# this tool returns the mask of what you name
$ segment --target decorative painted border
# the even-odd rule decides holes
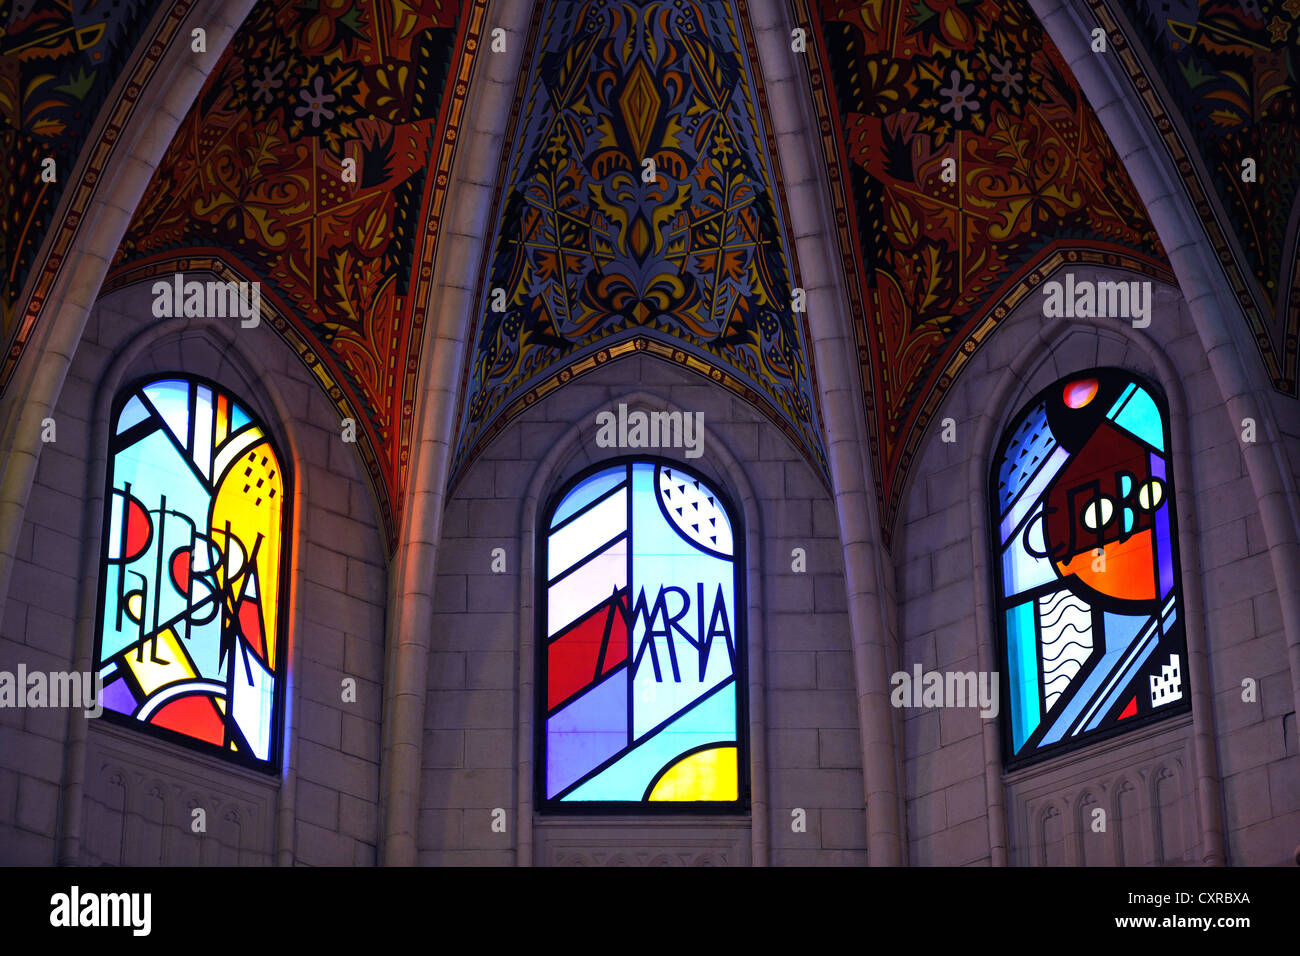
[[[463,11],[458,44],[461,51],[454,71],[455,83],[443,128],[444,133],[440,147],[433,194],[428,209],[426,236],[433,236],[432,242],[426,241],[426,255],[419,259],[419,271],[412,312],[412,339],[404,373],[396,477],[398,495],[405,491],[410,464],[411,437],[428,302],[440,224],[451,179],[452,158],[462,123],[471,72],[482,37],[488,0],[470,0],[470,10]]]
[[[386,448],[378,440],[367,415],[358,412],[367,406],[342,372],[330,350],[304,332],[297,311],[281,297],[272,282],[263,281],[264,316],[311,371],[341,416],[350,418],[362,425],[357,446],[370,479],[390,559],[397,549],[402,504],[410,467],[411,447],[420,364],[434,266],[455,151],[463,121],[470,76],[482,36],[488,0],[470,0],[459,24],[452,81],[442,107],[441,138],[434,167],[433,188],[425,207],[427,217],[419,250],[412,263],[411,339],[401,372],[403,396],[397,430],[397,449]],[[253,274],[225,249],[197,247],[178,255],[174,250],[146,257],[112,273],[99,292],[101,296],[130,284],[165,273],[205,269],[223,278],[250,281],[264,278]]]
[[[773,192],[779,204],[781,226],[787,235],[787,256],[793,287],[804,288],[798,259],[797,244],[793,235],[792,219],[789,206],[760,58],[753,35],[748,0],[735,0],[740,27],[738,34],[743,41],[754,81],[757,110],[762,118],[766,152],[774,187]],[[828,444],[817,374],[813,339],[805,310],[794,317],[800,326],[806,351],[805,362],[823,446]],[[834,490],[827,470],[813,466],[827,491]],[[796,445],[811,464],[817,461],[799,441]],[[764,412],[775,422],[779,421],[776,415]],[[790,430],[782,424],[782,431],[790,435]]]
[[[165,15],[141,53],[137,52],[134,67],[128,66],[118,81],[116,98],[101,109],[100,131],[89,148],[83,148],[79,156],[80,175],[60,202],[65,211],[57,230],[50,230],[41,244],[47,247],[43,257],[39,253],[28,276],[26,295],[20,294],[15,312],[18,316],[0,372],[0,396],[4,393],[31,338],[45,303],[61,272],[84,216],[96,194],[100,180],[137,105],[164,54],[193,6],[193,0],[177,0]]]
[[[355,410],[364,406],[330,359],[319,354],[318,343],[311,343],[287,317],[293,312],[272,284],[262,283],[261,319],[275,329],[314,375],[342,418],[362,422],[366,419]],[[223,281],[254,281],[260,278],[236,262],[221,249],[199,248],[180,256],[169,254],[135,263],[106,280],[99,293],[100,298],[131,285],[178,272],[208,271]],[[395,545],[392,535],[394,517],[383,479],[383,472],[368,428],[362,427],[357,444],[381,511],[381,524],[386,533],[390,548]]]
[[[1086,0],[1090,11],[1111,39],[1111,45],[1178,170],[1185,188],[1205,229],[1238,303],[1246,317],[1261,357],[1275,389],[1287,395],[1300,395],[1297,389],[1297,342],[1300,335],[1300,269],[1295,261],[1300,254],[1300,234],[1293,230],[1290,254],[1285,257],[1292,264],[1289,292],[1283,276],[1279,276],[1277,305],[1283,310],[1277,319],[1283,337],[1281,357],[1274,349],[1274,342],[1256,297],[1262,295],[1251,271],[1244,264],[1236,243],[1220,224],[1227,219],[1213,190],[1205,187],[1200,156],[1185,145],[1188,138],[1177,111],[1166,108],[1162,80],[1142,63],[1127,37],[1134,33],[1124,16],[1111,8],[1110,0]]]
[[[468,448],[453,448],[453,473],[446,488],[449,494],[459,486],[473,461],[522,412],[566,382],[611,360],[637,352],[645,352],[686,368],[729,389],[776,425],[809,464],[828,492],[832,490],[827,464],[763,396],[716,364],[644,334],[635,334],[614,344],[589,351],[558,369],[496,413],[493,421]],[[792,287],[803,287],[794,238],[790,230],[791,219],[761,67],[751,27],[747,0],[733,0],[737,23],[736,39],[743,43],[754,84],[756,110],[761,122],[774,195],[780,204],[780,222],[786,249]],[[506,131],[505,144],[497,167],[490,219],[494,229],[504,206],[513,156],[509,148],[520,134],[530,78],[528,68],[542,39],[541,21],[546,3],[538,1],[533,7],[528,37]],[[486,307],[487,278],[493,262],[490,248],[481,259],[476,282],[476,295],[458,389],[459,404],[454,434],[458,443],[465,414],[465,392],[469,382],[481,317]],[[818,436],[825,445],[826,435],[815,366],[813,345],[806,314],[796,317],[802,333]]]
[[[777,414],[760,394],[722,368],[707,362],[682,348],[665,343],[642,334],[596,350],[570,362],[547,377],[506,407],[463,457],[460,472],[449,485],[448,492],[454,490],[464,478],[470,463],[520,414],[561,386],[584,374],[610,362],[639,352],[643,352],[694,372],[726,388],[756,408],[775,424],[809,462],[815,462],[816,458],[794,429]],[[820,469],[814,468],[815,474],[821,475]]]
[[[895,473],[885,476],[876,424],[877,414],[872,384],[875,380],[870,351],[876,345],[857,266],[862,260],[857,232],[850,224],[850,207],[841,170],[845,163],[838,115],[832,110],[825,80],[823,42],[818,19],[811,14],[807,0],[793,0],[795,23],[809,31],[812,41],[805,56],[811,96],[816,114],[839,242],[841,265],[858,352],[857,358],[882,527],[882,541],[889,548],[908,474],[927,426],[959,372],[1002,318],[1052,271],[1064,264],[1093,264],[1124,268],[1176,285],[1172,271],[1156,262],[1134,254],[1126,255],[1088,240],[1056,240],[1042,247],[1003,282],[1000,292],[989,299],[980,318],[967,318],[968,331],[959,345],[955,340],[947,346],[948,357],[918,389],[916,402],[920,405],[903,439]],[[873,301],[872,316],[879,304]]]

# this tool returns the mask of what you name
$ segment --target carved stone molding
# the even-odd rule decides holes
[[[1198,862],[1197,802],[1190,716],[1082,754],[1076,753],[1006,776],[1014,865],[1182,865]]]
[[[650,824],[595,821],[538,821],[535,830],[540,851],[536,858],[546,866],[744,866],[750,863],[750,829],[748,823],[680,823],[670,820]]]
[[[95,726],[88,737],[83,832],[80,862],[85,865],[271,865],[273,860],[275,811],[278,780],[198,756],[191,759],[168,745],[109,726]],[[197,819],[203,820],[204,832],[193,831]],[[193,812],[202,809],[202,818]]]

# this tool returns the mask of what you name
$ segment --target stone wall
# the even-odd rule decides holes
[[[628,357],[586,375],[529,409],[501,433],[466,473],[448,500],[439,565],[426,726],[420,841],[422,863],[511,863],[517,856],[521,832],[536,864],[633,861],[743,863],[768,851],[772,863],[864,863],[866,845],[861,765],[840,546],[833,504],[821,481],[775,426],[721,387],[651,357]],[[590,464],[635,451],[597,449],[595,415],[628,400],[629,384],[640,391],[629,407],[702,411],[707,435],[703,457],[691,461],[672,449],[648,452],[677,459],[715,480],[736,502],[747,501],[743,552],[748,555],[751,738],[756,805],[765,791],[770,811],[765,832],[753,833],[750,814],[724,818],[558,818],[531,811],[529,753],[532,679],[532,532],[538,508],[567,478]],[[504,548],[510,573],[494,574],[491,569],[493,548]],[[507,810],[507,832],[492,831],[492,810]],[[792,572],[792,548],[806,551],[807,571]],[[806,829],[793,831],[795,809],[803,809]]]
[[[1151,327],[1140,331],[1119,320],[1044,320],[1041,293],[1033,292],[975,353],[938,413],[910,475],[895,545],[903,667],[963,671],[980,669],[979,633],[993,636],[993,620],[975,620],[987,611],[992,589],[979,554],[983,536],[972,534],[973,499],[981,499],[993,447],[1006,423],[1040,389],[1071,372],[1099,365],[1138,371],[1160,383],[1170,397],[1185,601],[1201,605],[1212,712],[1202,715],[1215,740],[1218,766],[1204,767],[1191,747],[1192,718],[1179,718],[1003,776],[1012,862],[1200,863],[1204,849],[1197,773],[1219,774],[1229,863],[1280,863],[1289,858],[1300,811],[1300,762],[1295,760],[1294,708],[1275,580],[1243,454],[1254,453],[1230,418],[1183,302],[1176,290],[1157,283]],[[904,741],[911,863],[958,864],[987,861],[990,843],[985,786],[990,750],[977,709],[915,709],[904,713]],[[1080,807],[1096,804],[1132,824],[1097,835],[1079,822]],[[956,441],[941,441],[942,419],[955,420]],[[1243,679],[1257,681],[1257,700],[1243,703]],[[1074,269],[1077,278],[1105,278],[1098,270]]]
[[[387,584],[384,550],[368,483],[353,445],[344,442],[338,416],[306,368],[266,323],[247,330],[232,321],[154,320],[148,282],[103,297],[94,308],[53,414],[57,439],[43,448],[0,628],[0,670],[71,670],[92,648],[105,474],[106,426],[109,406],[118,388],[145,375],[176,372],[202,375],[228,388],[266,423],[292,470],[291,587],[284,600],[291,654],[286,730],[286,773],[280,777],[250,772],[139,733],[100,726],[74,711],[0,709],[0,842],[7,863],[55,863],[60,835],[82,833],[78,862],[143,863],[295,861],[310,864],[375,863],[377,849],[379,725]],[[64,806],[61,787],[81,778],[84,769],[84,807]],[[209,823],[206,836],[191,833],[191,810],[203,806]],[[357,680],[356,703],[343,703],[341,685],[346,676]]]

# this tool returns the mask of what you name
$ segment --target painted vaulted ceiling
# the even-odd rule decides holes
[[[1151,87],[1161,94],[1143,104],[1151,113],[1227,271],[1275,387],[1284,393],[1297,394],[1297,340],[1300,324],[1300,0],[1089,0],[1100,20],[1109,26],[1117,12],[1125,19],[1125,31],[1143,55],[1139,58],[1130,47],[1117,51],[1140,89]],[[1255,160],[1255,182],[1243,182],[1242,161]]]
[[[1124,167],[1055,47],[1024,0],[795,0],[800,21],[817,24],[809,69],[829,168],[850,301],[857,330],[859,360],[886,541],[892,528],[907,471],[924,430],[960,369],[1002,316],[1060,262],[1105,263],[1171,279],[1163,251]],[[941,169],[946,158],[955,158],[956,182],[944,182]]]
[[[0,15],[0,151],[5,172],[0,181],[0,340],[8,353],[0,375],[0,390],[8,382],[36,316],[18,316],[19,299],[49,231],[57,207],[73,178],[73,169],[98,119],[107,112],[111,127],[128,106],[121,95],[111,104],[108,98],[159,5],[159,0],[121,0],[89,4],[82,0],[13,0]]]
[[[804,316],[790,306],[800,279],[744,0],[537,0],[534,14],[466,358],[452,478],[528,403],[596,365],[636,351],[658,355],[726,386],[769,416],[825,477],[824,445]],[[270,321],[313,371],[343,417],[354,418],[391,542],[406,480],[424,319],[451,161],[478,39],[490,26],[486,0],[260,0],[224,53],[167,151],[116,256],[105,289],[190,268],[261,282]],[[1060,263],[1106,263],[1170,279],[1163,251],[1117,155],[1025,0],[785,0],[811,32],[806,64],[828,171],[887,538],[917,442],[963,364],[1014,304]],[[1087,0],[1095,16],[1135,42],[1115,46],[1152,113],[1225,263],[1276,387],[1294,392],[1300,298],[1295,263],[1300,124],[1296,121],[1300,0]],[[7,385],[117,135],[176,32],[188,6],[151,0],[13,2],[0,34],[0,140],[13,160],[0,202],[4,222],[0,325],[7,348],[0,385]],[[1259,189],[1248,192],[1229,174],[1244,153],[1258,157]],[[85,172],[35,188],[44,156]],[[958,183],[942,181],[942,160],[956,158]],[[356,160],[357,182],[343,182],[344,160]],[[653,182],[643,181],[644,159],[656,161]]]
[[[358,445],[373,479],[391,542],[409,463],[420,351],[435,248],[470,66],[484,14],[484,0],[264,0],[250,13],[189,111],[140,203],[110,271],[106,290],[152,275],[202,268],[263,284],[263,301],[274,307],[270,321],[308,364],[340,411],[357,422]],[[344,181],[343,165],[355,160],[356,182]]]
[[[791,290],[798,285],[778,174],[771,161],[770,123],[757,106],[752,44],[742,12],[732,2],[546,2],[537,4],[532,43],[518,93],[521,109],[504,164],[498,212],[464,386],[453,474],[516,414],[558,385],[611,359],[642,349],[693,370],[740,393],[779,425],[825,477],[826,471],[804,316],[792,308]]]

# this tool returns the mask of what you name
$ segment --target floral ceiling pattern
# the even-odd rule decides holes
[[[804,315],[792,305],[799,280],[744,2],[642,1],[538,2],[518,100],[463,382],[452,477],[523,408],[573,377],[630,351],[653,353],[721,383],[763,411],[826,477],[825,453]],[[409,465],[419,357],[436,243],[471,64],[485,23],[486,0],[262,0],[245,21],[174,138],[117,253],[105,290],[162,273],[201,268],[263,283],[271,322],[313,370],[343,417],[353,417],[391,542]],[[1099,262],[1171,279],[1162,248],[1114,149],[1025,0],[792,0],[797,21],[810,25],[807,65],[837,217],[886,539],[918,441],[961,366],[1017,300],[1059,264]],[[1259,347],[1279,389],[1294,389],[1300,290],[1292,219],[1300,180],[1300,128],[1296,115],[1300,0],[1087,0],[1099,17],[1120,10],[1156,68],[1162,91],[1193,140],[1181,169],[1192,189],[1203,170],[1231,227],[1221,255],[1239,260]],[[68,169],[157,8],[157,0],[84,5],[57,0],[11,5],[0,41],[0,137],[14,160],[2,200],[6,270],[0,281],[0,324],[12,344],[2,384],[26,341],[15,311],[67,179],[32,191],[45,156]],[[1232,163],[1244,152],[1257,157],[1259,190],[1241,190]],[[1219,219],[1203,196],[1197,205],[1212,232]]]
[[[375,486],[383,521],[392,542],[409,463],[419,360],[435,245],[472,57],[483,18],[484,0],[262,0],[246,19],[185,119],[144,195],[114,261],[106,289],[146,276],[204,267],[263,283],[263,301],[274,306],[273,324],[307,362],[344,416],[357,422],[357,441]]]
[[[1063,61],[1025,0],[795,0],[799,20],[815,24],[809,66],[841,235],[843,262],[858,337],[859,361],[886,541],[890,535],[906,475],[922,434],[959,369],[1025,289],[1061,262],[1097,262],[1171,278],[1162,248],[1120,160]],[[950,181],[944,179],[945,160],[952,160]]]
[[[0,191],[0,342],[10,346],[18,330],[18,303],[63,195],[73,179],[73,171],[113,88],[159,6],[159,0],[117,0],[111,3],[87,3],[82,0],[14,0],[0,16],[0,145],[6,168]]]
[[[1091,0],[1098,12],[1120,11],[1130,25],[1125,31],[1142,49],[1154,67],[1154,76],[1129,54],[1124,57],[1131,73],[1161,92],[1156,121],[1234,285],[1239,286],[1237,299],[1246,311],[1265,366],[1279,391],[1297,393],[1297,338],[1300,331],[1300,181],[1300,0]],[[1253,181],[1244,176],[1243,160],[1253,160]]]
[[[617,356],[643,349],[735,390],[780,427],[826,478],[826,463],[803,313],[792,297],[798,286],[768,125],[757,107],[752,45],[743,11],[731,2],[546,2],[535,13],[533,48],[521,81],[520,114],[499,181],[504,182],[468,367],[453,469],[455,474],[514,416],[558,384]]]

